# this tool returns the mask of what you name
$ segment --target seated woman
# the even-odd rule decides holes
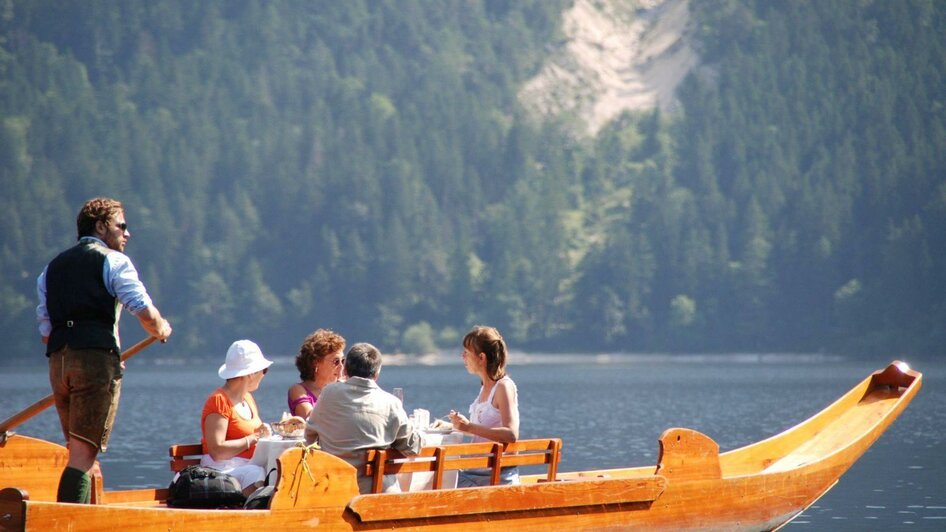
[[[269,435],[269,427],[262,422],[251,392],[257,390],[272,361],[266,359],[257,344],[248,340],[240,340],[233,343],[228,350],[225,363],[219,368],[218,375],[227,381],[209,396],[204,406],[201,419],[203,456],[200,465],[220,470],[237,478],[245,494],[249,495],[263,484],[265,473],[262,467],[250,463],[257,441]]]
[[[470,419],[452,410],[449,415],[454,428],[473,435],[473,442],[493,441],[502,443],[515,442],[519,435],[519,417],[517,387],[505,370],[508,356],[505,342],[497,329],[490,327],[476,326],[464,337],[462,358],[467,371],[480,379],[481,383],[479,394],[469,408]],[[491,469],[471,469],[459,471],[457,487],[466,487],[490,485]],[[518,467],[501,468],[500,484],[519,484]]]
[[[291,385],[288,391],[289,414],[307,419],[320,394],[323,387],[330,383],[340,381],[344,362],[345,339],[332,331],[324,329],[319,329],[305,338],[295,359],[295,364],[299,371],[301,382]]]

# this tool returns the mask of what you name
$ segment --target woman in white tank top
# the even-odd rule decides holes
[[[479,377],[482,384],[478,396],[470,406],[470,419],[455,411],[451,411],[450,418],[455,429],[471,434],[474,442],[493,441],[504,443],[517,441],[519,434],[519,418],[517,388],[514,382],[506,373],[507,350],[503,338],[495,328],[476,326],[463,339],[463,361],[468,372]],[[461,470],[458,480],[458,488],[490,484],[490,469]],[[519,484],[518,467],[501,468],[500,484]]]

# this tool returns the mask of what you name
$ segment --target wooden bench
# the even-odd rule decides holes
[[[491,470],[490,485],[498,485],[502,467],[533,465],[545,465],[547,469],[546,482],[552,482],[556,480],[562,444],[560,438],[521,440],[507,444],[493,442],[453,444],[422,448],[417,456],[406,462],[399,452],[383,449],[366,451],[365,475],[372,478],[372,493],[382,492],[384,475],[413,472],[433,472],[433,489],[442,489],[444,471],[478,468]],[[176,473],[191,465],[199,465],[203,447],[199,444],[178,444],[169,446],[170,470]]]
[[[201,444],[178,444],[169,446],[170,464],[170,468],[173,473],[179,472],[188,466],[193,465],[199,465],[203,453]]]
[[[367,451],[364,475],[372,478],[372,493],[380,493],[383,489],[383,476],[411,472],[433,472],[433,490],[442,488],[444,471],[478,468],[491,470],[490,485],[499,485],[501,468],[524,465],[547,465],[546,482],[555,482],[561,451],[561,440],[557,438],[522,440],[506,444],[491,442],[459,444],[452,444],[422,448],[419,454],[407,462],[399,452],[381,449]]]

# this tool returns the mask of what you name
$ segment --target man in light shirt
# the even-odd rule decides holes
[[[421,436],[415,432],[401,403],[396,397],[380,388],[377,383],[382,363],[381,354],[372,344],[358,343],[351,347],[345,357],[345,372],[349,378],[345,381],[328,384],[322,391],[308,419],[305,434],[306,443],[310,444],[317,440],[322,450],[345,460],[357,469],[359,492],[371,493],[371,478],[363,475],[365,451],[369,449],[390,448],[398,451],[407,456],[415,456],[423,446]],[[400,492],[395,478],[386,476],[384,480],[384,492]]]
[[[117,409],[123,373],[118,328],[121,307],[128,309],[139,321],[148,334],[163,341],[171,335],[172,328],[153,304],[131,261],[123,252],[130,236],[122,204],[111,198],[94,198],[83,205],[77,217],[78,243],[60,254],[49,263],[37,279],[39,329],[49,362],[49,374],[57,411],[69,451],[69,458],[60,480],[57,498],[59,502],[90,503],[91,492],[90,472],[100,451],[105,452]]]

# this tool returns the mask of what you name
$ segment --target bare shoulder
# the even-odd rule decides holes
[[[517,396],[517,387],[511,378],[504,378],[496,383],[497,388],[496,395],[502,397],[507,400],[515,401]]]

